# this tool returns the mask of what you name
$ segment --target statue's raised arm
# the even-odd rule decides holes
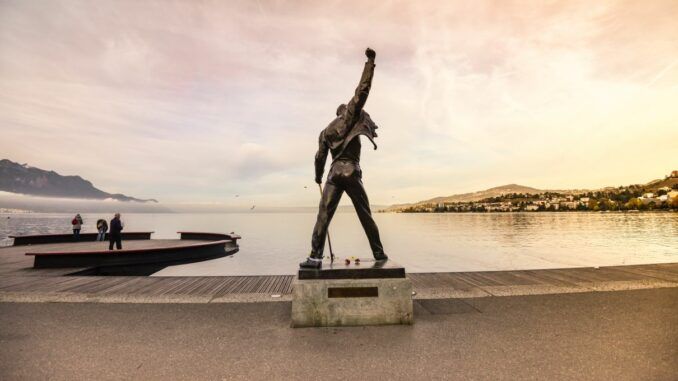
[[[360,113],[366,103],[369,93],[374,73],[376,52],[368,47],[365,52],[367,58],[360,81],[354,95],[347,105],[346,116],[346,122],[349,126],[353,126],[360,116]]]

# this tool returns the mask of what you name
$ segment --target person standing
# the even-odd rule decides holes
[[[109,250],[113,250],[113,246],[115,242],[115,244],[117,249],[120,250],[122,249],[121,236],[121,231],[123,230],[123,226],[122,222],[120,218],[120,213],[116,213],[113,218],[110,222],[109,245]]]
[[[83,220],[80,214],[76,214],[72,221],[72,226],[73,230],[74,240],[78,241],[79,239],[82,223],[83,225]]]
[[[97,222],[97,230],[98,232],[97,241],[104,241],[106,232],[108,231],[108,223],[104,220],[106,219],[99,219]]]

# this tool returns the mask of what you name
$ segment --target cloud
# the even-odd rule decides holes
[[[377,5],[354,2],[235,2],[207,1],[86,3],[62,0],[53,2],[7,1],[0,3],[0,149],[3,157],[66,174],[79,174],[107,191],[166,200],[235,203],[234,194],[274,205],[315,205],[318,196],[302,187],[313,184],[313,160],[319,131],[330,122],[337,104],[348,101],[357,83],[363,61],[362,50],[369,45],[377,50],[377,71],[367,108],[380,126],[377,151],[363,150],[364,177],[373,203],[403,202],[513,182],[548,188],[594,187],[650,180],[674,168],[677,112],[674,105],[678,90],[677,4],[671,1],[617,2],[384,2]]]

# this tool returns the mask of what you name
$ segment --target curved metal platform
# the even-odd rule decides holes
[[[218,258],[233,254],[239,250],[237,243],[238,235],[232,234],[181,232],[181,239],[176,240],[141,240],[123,241],[123,250],[108,250],[108,242],[83,242],[54,245],[43,245],[25,253],[25,255],[34,257],[34,268],[90,268],[131,267],[143,265],[164,266],[189,263]]]

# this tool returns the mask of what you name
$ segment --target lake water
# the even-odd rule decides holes
[[[387,254],[395,261],[405,266],[408,272],[436,272],[527,269],[678,262],[678,213],[530,213],[406,214],[376,213],[375,219],[380,229]],[[241,235],[240,251],[233,256],[205,262],[169,267],[154,275],[166,276],[205,275],[255,275],[294,274],[297,264],[310,252],[310,237],[315,218],[315,213],[225,213],[221,214],[124,214],[123,218],[126,231],[155,231],[154,238],[177,238],[177,231],[235,232]],[[7,235],[14,234],[69,233],[72,214],[0,214],[0,243],[8,244]],[[336,213],[330,229],[333,248],[339,258],[350,256],[370,257],[369,246],[355,213]],[[96,219],[111,216],[99,214],[82,214],[85,221],[83,232],[94,232]]]

